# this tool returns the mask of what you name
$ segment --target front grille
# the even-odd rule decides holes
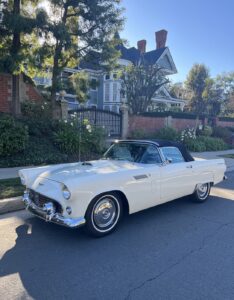
[[[61,213],[62,213],[62,208],[61,204],[60,204],[56,201],[52,199],[38,193],[30,189],[29,192],[29,196],[33,203],[35,203],[38,207],[43,208],[43,206],[45,203],[52,202],[54,205],[56,209],[56,212]]]

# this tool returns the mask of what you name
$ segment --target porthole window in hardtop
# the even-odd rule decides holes
[[[161,150],[166,160],[170,160],[172,164],[173,163],[185,162],[183,161],[185,161],[182,154],[181,154],[180,150],[176,147],[162,147]]]

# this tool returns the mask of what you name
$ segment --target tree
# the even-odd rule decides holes
[[[36,11],[35,9],[40,0],[33,1],[27,0],[22,1],[18,0],[10,0],[8,1],[0,0],[3,16],[0,25],[0,34],[1,38],[0,45],[0,71],[12,74],[12,111],[13,115],[20,115],[20,103],[19,84],[20,74],[25,70],[27,63],[31,62],[33,44],[30,45],[30,36],[35,28],[39,27],[43,24],[45,14],[43,10]]]
[[[52,66],[52,75],[51,98],[54,115],[56,118],[56,94],[59,88],[59,77],[62,70],[66,67],[76,67],[82,57],[88,59],[96,56],[98,63],[105,62],[112,64],[119,53],[115,47],[117,42],[114,33],[121,28],[123,21],[121,15],[122,11],[119,7],[120,0],[50,0],[50,10],[47,27],[44,32],[44,41],[43,46],[40,50],[39,54],[44,67]]]
[[[222,89],[218,86],[215,80],[211,78],[207,78],[209,79],[206,79],[206,85],[204,90],[202,94],[202,97],[206,105],[206,109],[205,111],[209,116],[214,117],[218,116],[220,114],[222,107],[224,103],[223,93]]]
[[[230,72],[228,73],[224,73],[222,74],[217,76],[215,80],[216,82],[216,84],[222,92],[223,104],[222,110],[224,115],[230,115],[234,114],[234,72]]]
[[[196,64],[190,69],[189,73],[185,82],[185,85],[187,89],[191,96],[190,97],[190,104],[191,108],[197,115],[197,119],[198,121],[200,115],[201,115],[206,111],[206,107],[207,105],[206,100],[203,96],[203,94],[206,88],[206,83],[209,78],[209,71],[207,67],[205,65],[201,64]]]
[[[162,72],[162,68],[155,65],[150,65],[143,63],[142,64],[132,65],[124,69],[122,77],[123,82],[122,85],[122,92],[127,99],[128,104],[130,109],[133,114],[137,114],[146,111],[148,106],[151,104],[153,96],[158,89],[170,81],[166,78],[165,78]]]

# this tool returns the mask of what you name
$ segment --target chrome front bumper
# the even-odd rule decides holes
[[[54,223],[65,226],[71,228],[75,228],[81,226],[85,224],[85,219],[82,217],[74,219],[75,218],[66,218],[64,217],[60,214],[55,212],[53,204],[50,202],[46,203],[43,207],[43,208],[39,207],[34,203],[32,201],[29,196],[29,195],[26,191],[23,196],[23,201],[27,210],[28,210],[35,215],[40,218],[46,221]]]

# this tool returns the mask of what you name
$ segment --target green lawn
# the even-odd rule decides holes
[[[230,158],[234,159],[234,154],[225,154],[227,155],[222,155],[223,158]]]
[[[0,199],[9,198],[23,195],[25,188],[21,183],[20,180],[20,178],[9,178],[11,179],[6,179],[0,180]]]

